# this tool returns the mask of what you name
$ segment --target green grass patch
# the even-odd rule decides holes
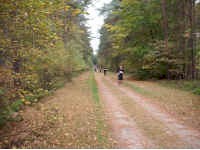
[[[178,89],[191,92],[192,93],[198,95],[200,95],[200,80],[154,80],[154,82],[155,82],[162,86],[163,87],[167,87],[171,88]],[[142,88],[135,85],[133,84],[135,83],[130,83],[126,81],[125,80],[124,85],[125,85],[130,87],[134,89],[136,92],[147,95],[151,95],[153,94],[147,91]],[[115,75],[115,74],[111,72],[110,75],[113,79]],[[126,74],[126,77],[131,77],[131,74]]]
[[[8,120],[12,121],[14,119],[10,117],[12,116],[11,115],[15,112],[19,111],[24,104],[23,103],[21,100],[17,100],[10,105],[9,106],[5,106],[5,108],[1,109],[0,114],[0,127],[4,127],[3,126]]]
[[[135,89],[133,90],[141,94],[146,95],[152,95],[152,93],[140,87],[135,85],[134,83],[130,82],[129,82],[125,80],[124,82],[123,80],[123,85],[127,86],[133,89]],[[110,77],[115,80],[116,80],[115,74],[112,72],[110,72]],[[126,75],[126,77],[128,76],[130,75]]]
[[[96,81],[94,77],[94,74],[92,73],[90,73],[90,86],[92,91],[93,97],[93,98],[98,105],[99,105],[99,100],[98,89]]]
[[[189,91],[195,94],[200,95],[200,80],[195,80],[191,81],[185,80],[160,80],[162,81],[158,81],[156,82],[163,86],[172,87],[170,88],[175,88],[187,91]]]
[[[152,95],[152,93],[138,86],[134,85],[134,83],[130,83],[126,81],[123,83],[125,86],[132,87],[130,88],[135,89],[133,90],[143,95]]]
[[[107,137],[104,135],[103,134],[106,130],[104,125],[105,125],[102,109],[102,107],[100,103],[100,99],[99,97],[97,84],[94,76],[94,74],[92,71],[90,72],[89,83],[92,93],[93,99],[95,103],[97,120],[96,119],[97,123],[96,121],[97,127],[97,135],[99,143],[103,146],[108,147],[105,145],[109,145]]]
[[[24,103],[20,100],[16,100],[18,101],[13,102],[10,107],[12,111],[16,111],[15,112],[19,111],[21,107],[23,104]]]
[[[4,109],[1,113],[0,111],[0,127],[1,127],[6,123],[7,119],[7,113],[6,115]]]

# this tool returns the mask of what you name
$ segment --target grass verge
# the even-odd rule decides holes
[[[199,126],[200,118],[199,119],[200,105],[199,96],[183,90],[180,90],[180,88],[172,88],[170,82],[169,85],[162,83],[163,85],[157,84],[159,83],[144,81],[126,81],[125,80],[124,85],[131,88],[136,92],[146,97],[150,98],[152,102],[157,104],[163,108],[172,115],[174,116],[188,125],[200,130]]]
[[[181,89],[187,91],[189,91],[195,94],[200,95],[200,80],[186,81],[188,80],[160,80],[162,81],[157,81],[160,85],[169,87]]]
[[[131,88],[135,91],[141,94],[146,95],[152,95],[152,93],[144,89],[133,84],[131,84],[128,82],[127,82],[122,83],[126,86],[127,86]]]
[[[95,111],[97,118],[96,122],[97,126],[97,135],[99,143],[103,146],[101,148],[108,147],[112,146],[111,145],[108,139],[108,136],[106,132],[107,130],[105,123],[104,116],[104,112],[103,114],[102,107],[100,102],[100,98],[99,97],[97,84],[94,76],[94,74],[91,70],[90,75],[89,82],[92,93],[93,98],[95,105]]]

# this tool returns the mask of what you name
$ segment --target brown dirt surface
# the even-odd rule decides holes
[[[104,82],[109,82],[113,87],[117,87],[119,91],[120,91],[130,98],[130,100],[134,101],[134,102],[146,111],[146,113],[150,114],[154,119],[158,120],[164,124],[168,130],[166,130],[166,133],[172,133],[176,136],[181,140],[183,144],[181,148],[199,148],[200,146],[200,133],[198,130],[198,129],[193,128],[182,122],[178,119],[173,116],[169,113],[168,113],[163,109],[159,106],[154,103],[153,99],[148,98],[143,95],[139,94],[129,87],[122,85],[118,86],[116,82],[117,81],[113,82],[114,80],[110,78],[106,77]],[[153,92],[157,92],[159,91],[155,91]],[[169,93],[168,93],[169,95],[171,94]],[[174,102],[176,100],[175,98]],[[154,131],[151,132],[154,133]]]
[[[71,83],[67,83],[64,87],[58,90],[51,96],[46,98],[35,104],[31,106],[26,107],[25,110],[21,111],[20,114],[23,118],[23,121],[19,122],[9,122],[4,128],[0,130],[0,147],[3,148],[110,148],[112,147],[107,140],[109,138],[106,125],[102,119],[101,123],[102,129],[100,132],[97,123],[99,119],[96,112],[96,107],[92,95],[88,80],[89,80],[89,73],[85,73],[80,76],[74,79]],[[101,134],[106,140],[99,140],[99,135],[97,134]]]
[[[73,79],[72,83],[67,83],[64,87],[58,90],[51,96],[45,98],[31,106],[26,106],[25,109],[17,113],[24,119],[19,122],[8,122],[0,131],[0,148],[88,148],[200,148],[199,114],[199,97],[191,94],[187,92],[176,89],[171,89],[164,87],[152,82],[134,81],[126,81],[119,85],[113,75],[103,76],[103,74],[95,73],[95,77],[99,91],[96,90],[96,84],[93,79],[89,73],[84,73]],[[100,100],[99,102],[97,91],[99,92]]]
[[[156,82],[148,81],[127,80],[124,83],[130,87],[133,86],[140,89],[142,95],[151,99],[153,99],[153,103],[159,105],[169,113],[173,116],[175,117],[185,124],[194,128],[200,131],[200,96],[192,94],[191,92],[184,91],[179,89],[162,85]]]
[[[110,90],[104,83],[106,81],[104,81],[102,76],[98,74],[96,74],[96,78],[102,101],[104,102],[105,107],[107,116],[112,128],[112,131],[114,139],[117,141],[117,147],[120,148],[150,148],[154,147],[153,143],[148,139],[144,136],[142,135],[135,123],[133,119],[129,117],[129,116],[125,110],[121,107],[118,99]]]

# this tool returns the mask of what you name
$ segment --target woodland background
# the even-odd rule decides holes
[[[65,82],[70,80],[75,73],[88,69],[88,66],[91,65],[92,50],[89,43],[89,34],[85,25],[85,9],[89,2],[88,0],[28,0],[30,1],[22,0],[0,0],[0,124],[3,124],[7,120],[12,119],[9,114],[11,114],[25,104],[29,105],[33,102],[37,102],[39,98],[49,94],[57,88],[62,86]]]
[[[200,78],[200,10],[200,3],[196,0],[114,0],[109,6],[105,6],[101,13],[108,15],[101,30],[101,42],[100,49],[98,53],[98,63],[101,65],[116,69],[120,63],[125,66],[127,72],[131,73],[136,77],[140,79],[156,78],[157,79],[183,79],[192,80]]]
[[[124,66],[127,73],[137,79],[166,79],[187,89],[189,89],[196,94],[200,94],[200,3],[196,0],[113,0],[110,5],[106,5],[100,12],[106,17],[105,22],[100,31],[101,34],[99,50],[97,55],[93,56],[92,49],[90,45],[90,34],[86,25],[86,20],[85,16],[87,7],[91,2],[90,0],[22,0],[18,1],[14,0],[0,0],[0,125],[4,124],[6,120],[10,120],[13,112],[18,111],[24,104],[28,105],[51,93],[68,81],[77,73],[91,68],[93,63],[103,67],[107,67],[111,70],[115,71],[120,64]]]

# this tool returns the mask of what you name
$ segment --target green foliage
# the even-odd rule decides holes
[[[137,78],[135,79],[144,80],[148,79],[152,77],[149,71],[144,69],[139,69],[141,70],[137,70],[137,72],[133,73],[133,76]]]
[[[86,7],[90,0],[86,0],[79,2],[75,0],[56,0],[52,1],[46,0],[32,0],[28,1],[22,0],[20,1],[0,1],[0,21],[1,19],[0,28],[0,109],[9,108],[14,111],[18,110],[20,108],[21,102],[27,105],[37,101],[42,97],[49,94],[50,92],[63,85],[65,81],[71,80],[73,73],[86,69],[90,65],[92,53],[92,50],[89,43],[88,32],[86,26],[84,25],[86,20],[83,15]]]
[[[0,115],[0,127],[2,127],[6,122],[6,116],[1,114]]]
[[[200,95],[200,81],[198,80],[191,81],[183,80],[176,80],[166,81],[165,80],[157,82],[159,83],[166,86],[166,85],[170,87],[178,88],[184,90],[193,92],[195,94]]]
[[[91,90],[92,88],[93,98],[98,105],[99,105],[99,100],[98,89],[96,81],[94,75],[94,74],[91,70],[90,77],[90,81],[89,79]]]
[[[101,41],[98,54],[98,63],[103,66],[108,66],[113,69],[121,64],[125,66],[126,71],[131,73],[141,79],[154,78],[163,79],[167,78],[172,79],[181,79],[185,78],[190,79],[192,71],[191,65],[191,60],[196,59],[196,64],[193,70],[197,70],[199,65],[198,56],[199,51],[198,47],[200,42],[197,38],[196,49],[192,49],[191,44],[192,40],[190,35],[193,27],[191,27],[191,18],[185,14],[190,12],[190,7],[191,1],[185,1],[183,2],[178,0],[166,1],[166,5],[168,38],[167,49],[166,47],[166,43],[163,24],[164,20],[162,12],[162,8],[161,1],[126,0],[120,1],[113,0],[111,4],[103,9],[101,13],[107,13],[107,18],[105,19],[105,23],[101,30]],[[200,3],[195,5],[197,14],[199,14],[199,10]],[[192,50],[197,57],[192,57]],[[199,32],[199,26],[195,29]],[[199,19],[199,15],[195,16]]]
[[[4,125],[5,124],[7,120],[11,120],[11,115],[15,112],[19,111],[23,105],[23,104],[22,100],[17,100],[15,101],[8,106],[7,106],[3,108],[1,108],[0,113],[0,127]]]
[[[132,88],[137,92],[144,95],[151,95],[152,93],[146,90],[141,87],[137,86],[134,84],[127,82],[123,83],[127,86],[128,86]]]
[[[91,71],[90,73],[89,80],[89,84],[92,91],[93,100],[95,101],[95,106],[96,104],[95,111],[97,118],[96,120],[97,130],[98,141],[102,144],[104,144],[108,142],[107,136],[106,138],[102,133],[103,130],[105,130],[104,122],[103,118],[102,114],[103,116],[103,112],[100,110],[102,110],[100,102],[99,94],[97,84],[95,79],[94,72]]]
[[[20,109],[23,104],[24,103],[20,100],[17,100],[11,104],[10,107],[12,110],[16,112],[20,110]]]
[[[200,88],[195,88],[193,91],[194,94],[200,95]]]
[[[1,97],[4,93],[4,90],[0,88],[0,95]]]

